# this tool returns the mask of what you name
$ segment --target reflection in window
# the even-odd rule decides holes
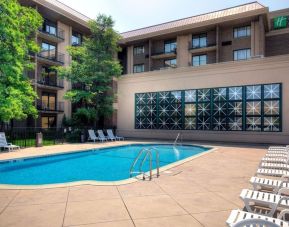
[[[56,127],[56,117],[54,116],[46,116],[48,117],[43,116],[42,118],[41,116],[41,127],[44,128],[51,128]]]
[[[50,21],[46,19],[45,19],[43,23],[43,28],[41,29],[45,32],[55,36],[57,35],[57,27],[56,23]]]
[[[206,34],[202,34],[202,35],[193,36],[192,41],[192,48],[199,48],[206,47],[207,45],[207,36]]]
[[[82,41],[82,35],[80,33],[73,31],[72,34],[71,40],[71,44],[72,46],[76,46],[81,45]]]
[[[197,66],[206,65],[207,63],[207,55],[200,55],[196,56],[193,56],[192,59],[192,66]]]
[[[171,53],[176,51],[177,45],[176,40],[168,40],[170,41],[165,41],[164,46],[164,52],[167,53]]]
[[[251,49],[243,49],[239,50],[235,50],[234,53],[234,61],[245,60],[250,59],[251,57]]]
[[[170,67],[174,68],[177,67],[177,60],[175,59],[168,59],[164,61],[164,67]]]

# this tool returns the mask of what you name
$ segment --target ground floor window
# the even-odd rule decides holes
[[[44,128],[51,128],[56,127],[56,116],[42,116],[41,119],[41,127]]]
[[[135,128],[140,129],[195,130],[235,131],[253,131],[276,132],[281,131],[281,104],[282,84],[267,84],[243,86],[197,89],[174,91],[168,91],[148,93],[141,93],[135,94]]]

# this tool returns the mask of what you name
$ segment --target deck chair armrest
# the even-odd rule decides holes
[[[289,209],[286,209],[282,210],[279,214],[277,218],[283,220],[285,220],[285,215],[288,214],[289,214]]]
[[[289,181],[289,175],[285,175],[287,174],[283,175],[282,174],[281,180],[284,181],[282,180],[287,181],[285,180]]]
[[[289,188],[285,187],[281,187],[278,191],[277,195],[278,193],[278,195],[285,194],[289,195]],[[289,200],[289,197],[288,198]]]
[[[276,208],[278,208],[283,200],[289,200],[289,196],[283,196],[278,202],[276,206]]]

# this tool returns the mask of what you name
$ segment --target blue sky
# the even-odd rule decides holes
[[[250,2],[253,0],[224,0],[220,1],[214,0],[174,0],[176,1],[168,0],[58,0],[91,18],[95,18],[97,14],[101,13],[111,15],[115,22],[115,27],[117,31],[122,32],[148,26],[169,21],[200,14],[222,9]],[[260,0],[259,2],[264,5],[269,7],[270,11],[285,8],[289,8],[289,0]]]

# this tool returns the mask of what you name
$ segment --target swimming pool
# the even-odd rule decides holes
[[[159,161],[160,167],[162,167],[193,156],[200,154],[209,150],[210,148],[199,146],[184,145],[175,147],[171,145],[153,144],[134,144],[130,145],[103,148],[84,151],[39,157],[13,160],[0,162],[0,184],[21,185],[32,185],[55,184],[89,180],[106,182],[126,180],[131,177],[129,173],[132,163],[142,148],[156,147],[159,153]],[[149,170],[149,163],[147,160],[144,164],[143,168],[144,172]],[[155,168],[155,162],[153,162],[153,168]],[[153,153],[153,159],[155,159],[155,155]],[[137,166],[141,163],[137,163]]]

